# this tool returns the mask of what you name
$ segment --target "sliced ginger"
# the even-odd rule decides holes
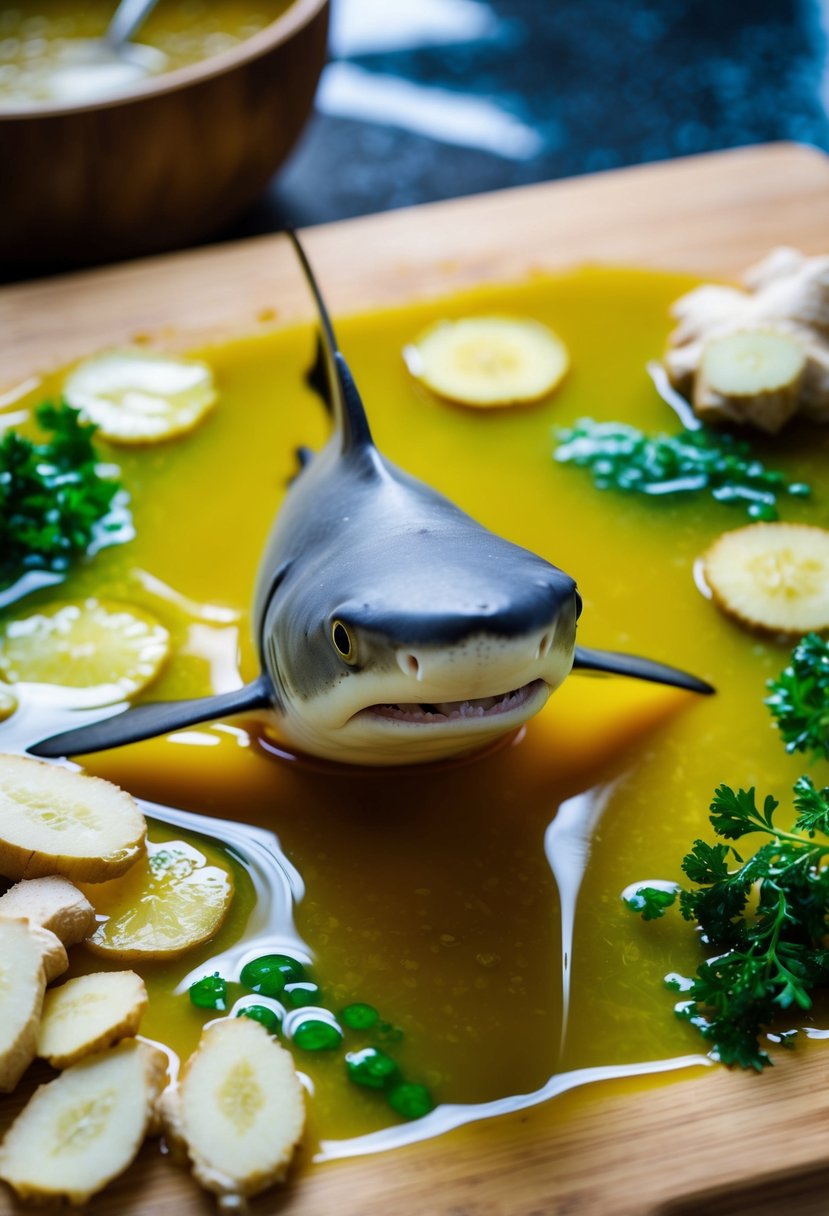
[[[64,399],[98,427],[101,436],[113,443],[127,445],[153,444],[175,437],[192,430],[215,404],[217,396],[211,369],[201,361],[175,357],[140,347],[107,350],[82,362],[68,376],[64,385]]]
[[[206,858],[199,850],[181,840],[163,844],[147,843],[147,857],[126,876],[113,882],[85,888],[98,913],[109,917],[86,942],[88,948],[107,958],[138,961],[176,957],[212,938],[221,926],[229,910],[233,895],[232,877],[226,869],[206,863]]]
[[[65,947],[79,943],[92,933],[96,924],[95,912],[90,902],[67,878],[56,876],[26,879],[14,885],[0,897],[0,917],[17,917],[27,919],[31,924],[43,927],[56,935]]]
[[[65,970],[68,964],[66,952],[61,942],[53,934],[22,919],[0,918],[0,1092],[9,1092],[14,1089],[23,1073],[36,1055],[38,1030],[47,982]]]
[[[752,424],[776,434],[795,413],[806,363],[805,349],[791,334],[769,329],[731,332],[710,340],[704,345],[694,389],[693,403],[697,414],[703,420],[729,420]]]
[[[37,1041],[37,1054],[58,1069],[68,1068],[83,1057],[106,1048],[126,1037],[135,1035],[148,1002],[147,992],[143,980],[133,971],[86,974],[69,980],[60,986],[47,990]]]
[[[164,1095],[161,1105],[162,1119],[173,1143],[187,1151],[196,1179],[207,1189],[222,1196],[253,1196],[283,1178],[304,1128],[304,1094],[290,1055],[261,1025],[247,1018],[217,1021],[205,1029],[198,1048],[185,1067],[178,1087]]]
[[[743,624],[763,631],[799,637],[810,631],[829,629],[829,531],[817,527],[779,522],[758,524],[722,534],[703,557],[704,578],[718,607]]]
[[[130,795],[106,781],[25,757],[0,755],[0,874],[13,879],[33,878],[59,874],[71,879],[97,883],[124,874],[144,853],[146,830],[144,818]]]
[[[80,1206],[126,1169],[137,1154],[152,1123],[156,1102],[166,1082],[167,1058],[159,1049],[133,1039],[80,1061],[48,1084],[40,1086],[8,1131],[0,1149],[0,1175],[21,1198],[42,1202],[63,1197]]]
[[[744,274],[746,290],[716,285],[703,285],[675,301],[671,311],[678,321],[663,361],[673,386],[690,398],[703,421],[736,421],[775,434],[798,412],[818,422],[829,422],[829,257],[808,257],[792,249],[778,248]],[[722,346],[716,359],[730,384],[736,378],[740,387],[736,396],[713,387],[708,376],[711,347],[740,332],[743,344]],[[754,394],[746,392],[746,350],[767,370]],[[781,371],[785,375],[783,384],[772,383]],[[747,337],[751,332],[759,335],[756,341]],[[802,363],[799,373],[793,370],[798,361]]]
[[[437,395],[456,403],[478,408],[488,408],[534,402],[546,396],[556,388],[568,370],[569,356],[564,343],[548,328],[530,319],[492,316],[481,316],[452,321],[441,321],[428,329],[403,353],[409,370]]]
[[[0,673],[11,683],[28,682],[89,690],[94,695],[84,700],[97,705],[115,702],[131,697],[146,687],[157,677],[168,657],[170,649],[170,634],[150,613],[131,605],[91,598],[76,602],[62,602],[46,605],[26,616],[9,621],[0,632]]]

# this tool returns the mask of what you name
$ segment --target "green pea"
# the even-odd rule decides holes
[[[349,1078],[354,1083],[367,1088],[384,1089],[399,1078],[399,1069],[397,1063],[385,1053],[373,1047],[368,1047],[359,1051],[346,1053],[346,1066]]]
[[[240,982],[252,991],[272,997],[281,995],[287,983],[303,980],[305,976],[305,969],[299,961],[286,955],[278,954],[263,955],[249,962],[241,971]]]
[[[212,976],[206,976],[190,985],[188,992],[191,1003],[197,1007],[222,1011],[226,1010],[227,990],[227,982],[218,972],[214,972]]]
[[[283,995],[286,1002],[293,1008],[298,1008],[310,1005],[318,1005],[322,1003],[322,994],[318,984],[308,981],[286,984]]]
[[[377,1023],[379,1016],[378,1011],[371,1005],[359,1002],[348,1005],[340,1011],[339,1018],[348,1029],[360,1030],[370,1029]]]
[[[280,1022],[276,1012],[271,1008],[260,1005],[251,1005],[240,1008],[236,1013],[235,1017],[245,1017],[261,1023],[270,1034],[278,1034]]]
[[[778,517],[778,513],[774,506],[766,503],[752,502],[747,509],[749,517],[762,521],[775,521]]]
[[[327,1021],[309,1018],[301,1022],[294,1030],[292,1034],[292,1041],[301,1049],[307,1051],[328,1051],[335,1050],[340,1046],[342,1039],[342,1033],[338,1026]]]
[[[410,1120],[420,1118],[429,1113],[434,1107],[434,1103],[428,1090],[425,1086],[413,1083],[404,1082],[393,1087],[387,1094],[389,1105],[402,1117]]]

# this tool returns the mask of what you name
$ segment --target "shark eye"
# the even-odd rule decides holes
[[[353,662],[356,654],[356,646],[354,640],[346,626],[341,621],[335,620],[332,626],[332,640],[335,648],[340,656],[347,662]]]

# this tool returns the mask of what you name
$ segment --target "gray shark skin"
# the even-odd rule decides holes
[[[302,468],[287,494],[262,557],[255,595],[253,625],[263,671],[257,680],[234,693],[190,701],[144,704],[91,725],[56,735],[28,749],[35,755],[48,758],[99,751],[243,711],[269,706],[277,716],[280,738],[297,752],[350,764],[389,765],[425,762],[475,750],[534,716],[573,668],[627,675],[707,694],[714,689],[689,674],[645,659],[576,647],[575,638],[581,603],[573,578],[542,558],[490,532],[433,489],[392,464],[376,448],[357,388],[338,346],[318,286],[297,238],[289,233],[317,303],[335,429],[319,455],[302,454]]]

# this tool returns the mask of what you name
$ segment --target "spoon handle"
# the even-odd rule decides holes
[[[117,47],[129,40],[137,30],[154,7],[158,0],[121,0],[110,23],[105,36],[107,42],[112,46]]]

